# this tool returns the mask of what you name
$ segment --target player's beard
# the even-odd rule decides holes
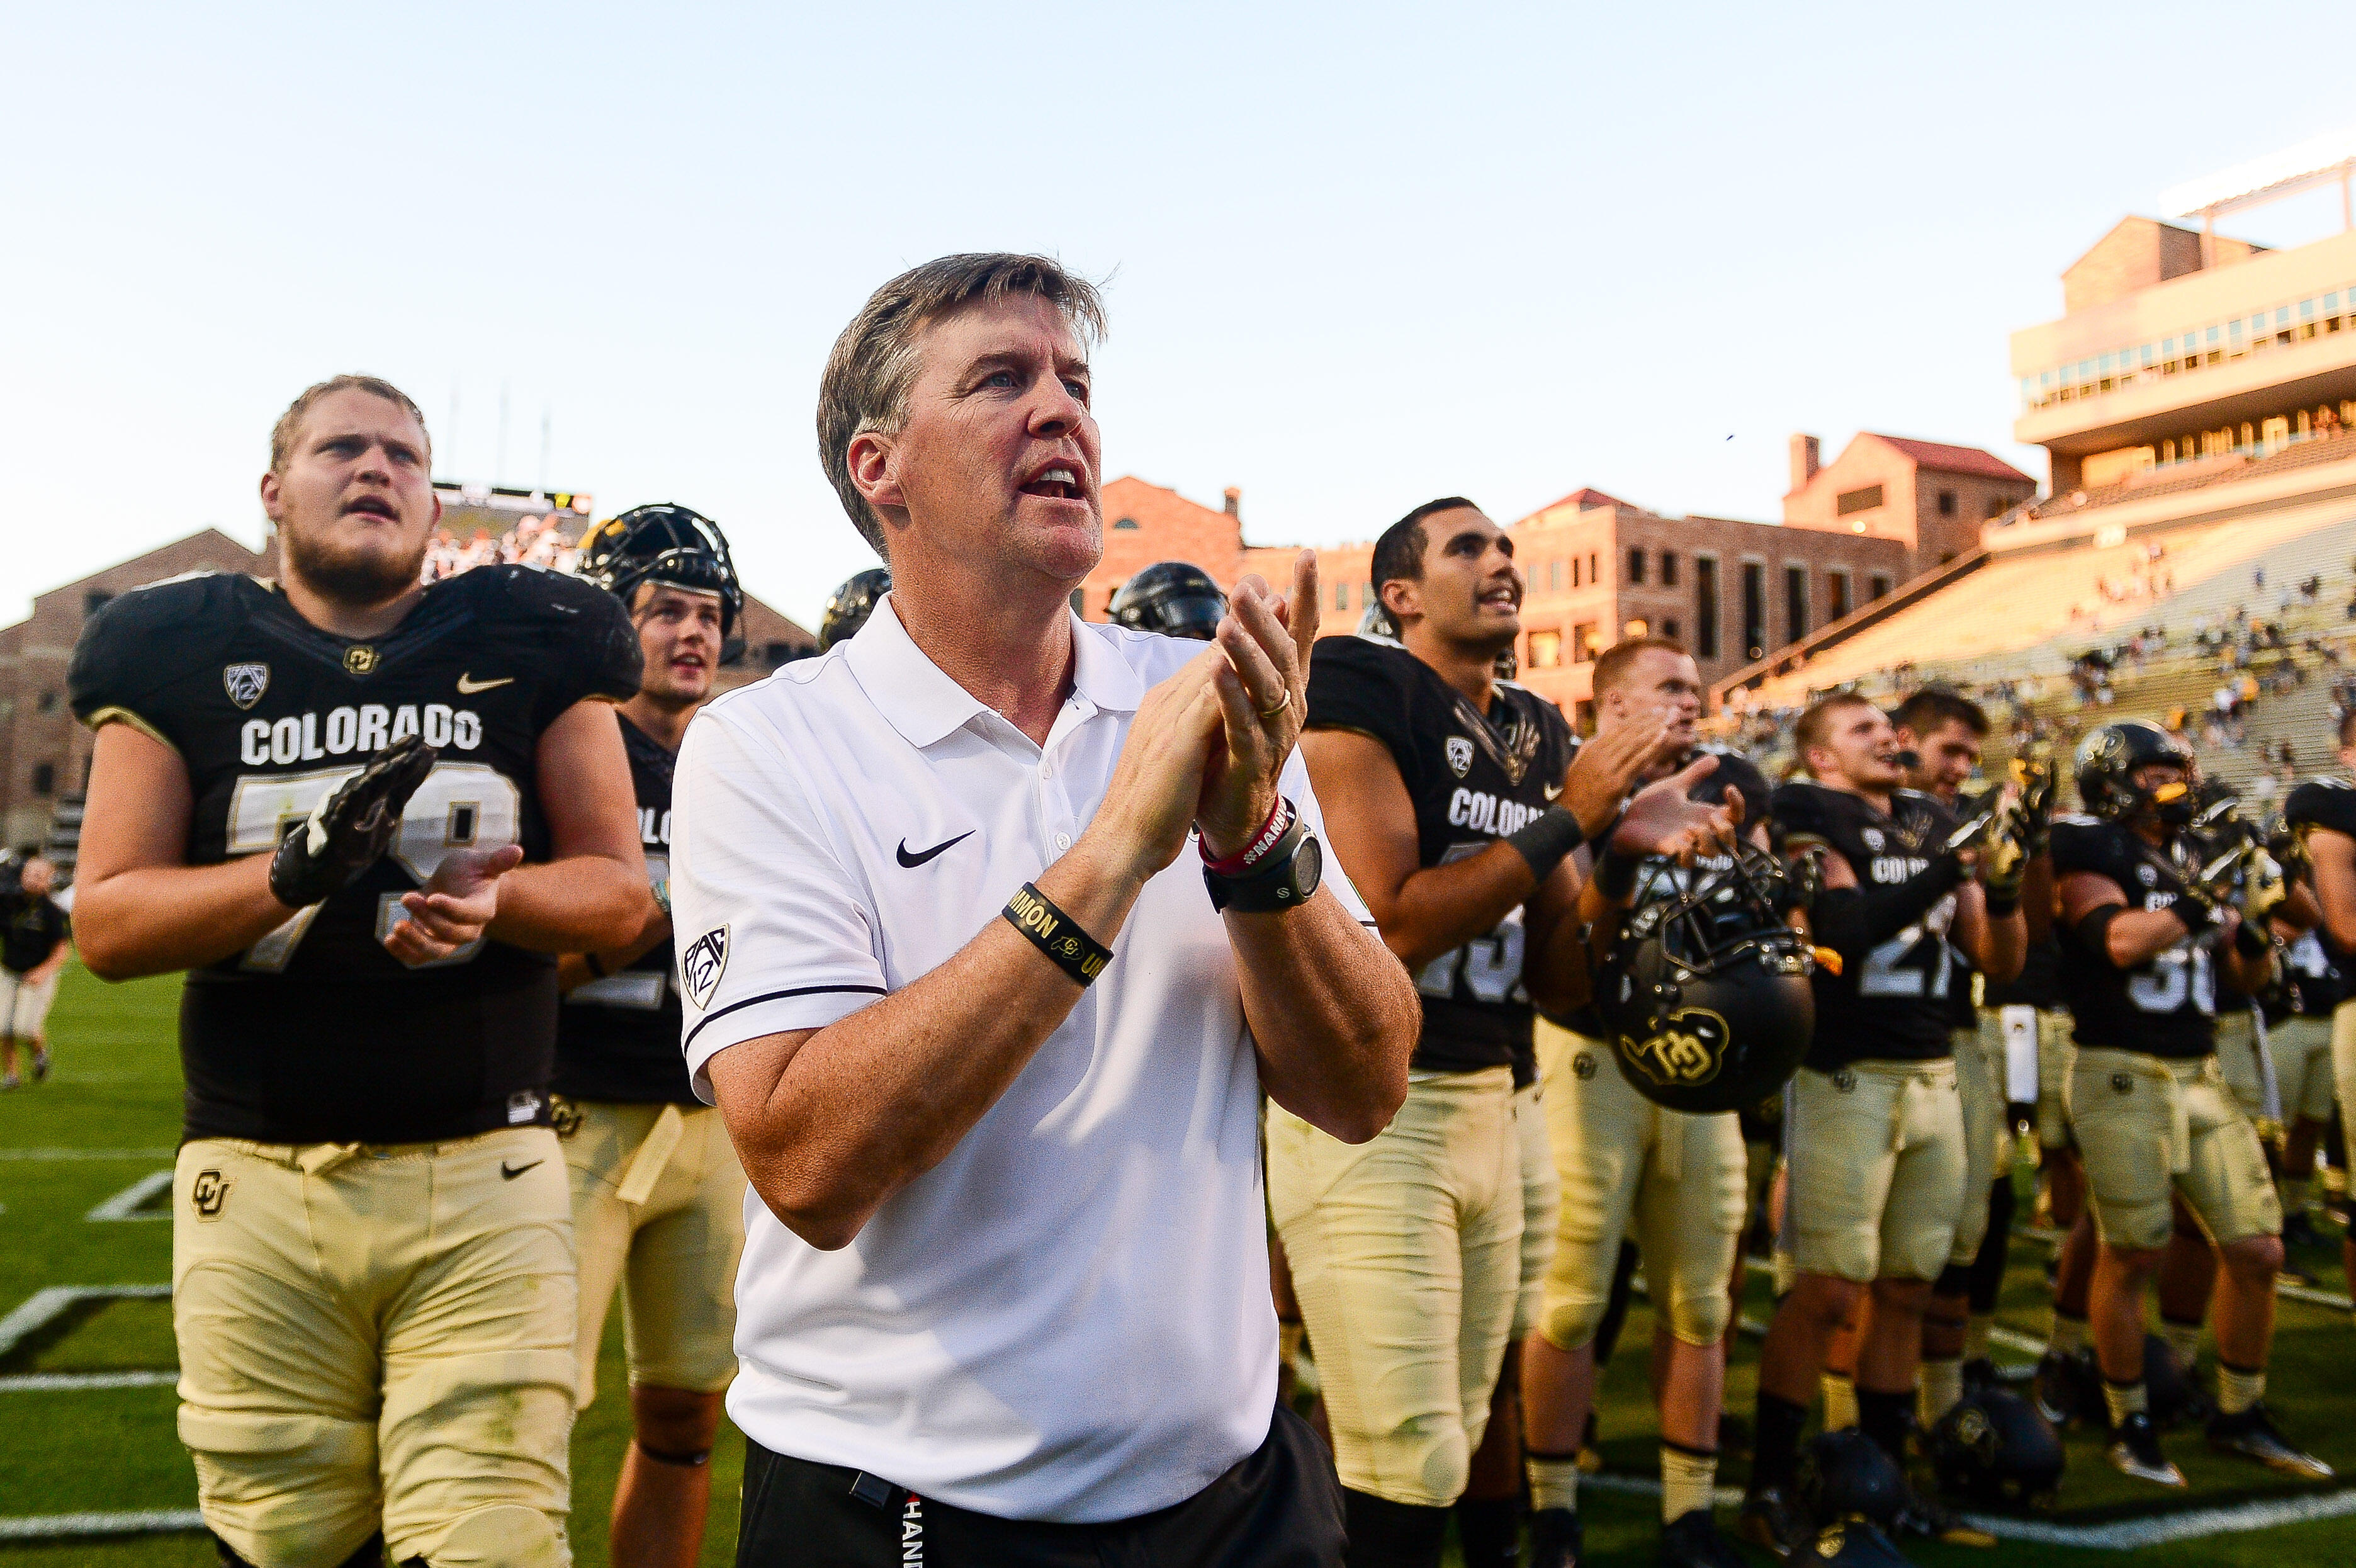
[[[416,586],[422,580],[427,539],[421,535],[414,551],[401,556],[366,548],[341,550],[328,540],[313,537],[305,531],[283,527],[280,540],[285,552],[287,570],[321,595],[338,603],[364,607],[386,603]]]

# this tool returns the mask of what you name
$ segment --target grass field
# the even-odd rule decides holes
[[[168,1165],[179,1122],[179,1081],[173,1037],[177,980],[105,987],[77,968],[69,970],[51,1026],[59,1066],[49,1082],[0,1097],[0,1316],[51,1285],[162,1285],[169,1280],[169,1227],[166,1219],[93,1222],[90,1210]],[[194,1474],[175,1435],[173,1391],[155,1385],[65,1391],[0,1391],[0,1520],[70,1512],[183,1509],[194,1507]],[[2344,1313],[2284,1301],[2270,1398],[2286,1432],[2356,1477],[2356,1336]],[[2165,1496],[2109,1471],[2093,1437],[2072,1437],[2060,1521],[2104,1520],[2299,1493],[2256,1468],[2208,1454],[2194,1433],[2178,1433],[2169,1448],[2195,1484],[2190,1498]],[[102,1304],[0,1364],[0,1374],[162,1371],[175,1364],[166,1302],[129,1298]],[[605,1562],[605,1514],[627,1434],[617,1312],[610,1317],[597,1402],[575,1428],[573,1540],[581,1563]],[[2265,1564],[2356,1562],[2356,1516],[2136,1548],[2139,1565]],[[1640,1302],[1604,1382],[1600,1416],[1610,1469],[1648,1475],[1654,1466],[1642,1354],[1652,1326]],[[211,1566],[212,1551],[201,1533],[0,1546],[0,1568],[49,1564]],[[1655,1505],[1647,1498],[1590,1489],[1585,1501],[1590,1562],[1601,1568],[1653,1562]],[[1909,1553],[1924,1565],[2003,1563],[2004,1568],[2120,1562],[2122,1553],[2008,1541],[1997,1553],[1922,1546]],[[715,1457],[715,1506],[702,1562],[733,1563],[743,1444],[731,1429]],[[2006,1327],[2041,1337],[2044,1296],[2036,1248],[2019,1245],[2004,1305]],[[1754,1384],[1747,1357],[1730,1376],[1730,1406],[1747,1415]],[[2337,1251],[2297,1260],[2328,1287],[2337,1288]],[[1721,1483],[1740,1485],[1740,1470],[1730,1466]]]

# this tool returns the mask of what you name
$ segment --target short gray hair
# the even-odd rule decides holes
[[[855,437],[869,432],[896,433],[904,424],[918,366],[917,339],[927,325],[968,303],[1031,294],[1052,302],[1084,343],[1099,342],[1107,330],[1104,304],[1096,285],[1044,256],[1012,253],[961,253],[938,258],[905,272],[877,289],[837,338],[823,371],[816,420],[821,465],[850,518],[879,556],[885,553],[883,523],[852,482],[847,453]]]

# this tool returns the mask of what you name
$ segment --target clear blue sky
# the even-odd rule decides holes
[[[535,483],[543,409],[553,414],[552,482],[594,491],[601,510],[675,498],[724,523],[754,590],[804,620],[867,554],[820,478],[811,436],[814,388],[827,346],[869,290],[905,265],[953,249],[1036,248],[1110,282],[1113,336],[1097,358],[1107,463],[1209,501],[1241,485],[1248,537],[1265,542],[1364,538],[1430,494],[1466,491],[1505,520],[1587,483],[1658,509],[1774,518],[1794,429],[1841,443],[1861,426],[1988,446],[2044,475],[2011,445],[2006,333],[2060,313],[2059,269],[2169,185],[2356,120],[2346,63],[2295,23],[2243,29],[2211,5],[1472,7],[1199,5],[1179,7],[50,6],[12,12],[0,129],[0,510],[11,546],[0,620],[21,615],[30,594],[209,522],[256,542],[267,428],[294,391],[337,370],[386,374],[425,406],[443,476]],[[2336,199],[2262,212],[2238,231],[2288,243],[2337,229]],[[501,388],[511,407],[506,464],[495,477]]]

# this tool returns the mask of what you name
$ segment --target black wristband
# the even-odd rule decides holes
[[[1616,904],[1624,901],[1633,891],[1644,857],[1627,854],[1614,845],[1607,845],[1595,868],[1595,884],[1599,891],[1610,901]]]
[[[2187,890],[2168,907],[2168,911],[2176,917],[2186,929],[2189,935],[2198,935],[2216,923],[2218,914],[2215,906],[2205,897]]]
[[[2235,948],[2244,957],[2253,959],[2263,957],[2270,951],[2271,945],[2266,937],[2258,931],[2250,921],[2245,920],[2237,927],[2233,940]]]
[[[1526,826],[1504,840],[1526,859],[1537,881],[1543,884],[1561,862],[1585,842],[1585,834],[1575,815],[1568,809],[1558,805],[1548,808]]]
[[[1094,939],[1032,884],[1026,883],[1009,901],[1001,915],[1084,988],[1094,982],[1113,955],[1110,950]]]
[[[2001,894],[1990,888],[1986,895],[1986,912],[1991,918],[2005,918],[2019,911],[2020,904],[2020,893],[2018,887]]]

